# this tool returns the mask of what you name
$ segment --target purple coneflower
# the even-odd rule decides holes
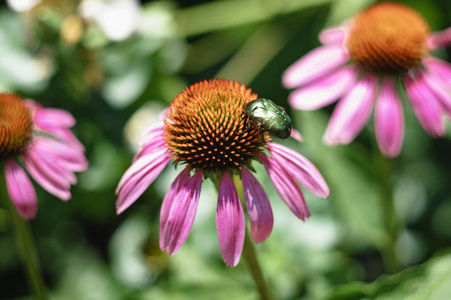
[[[451,44],[451,28],[443,31],[431,34],[428,24],[418,13],[403,4],[383,2],[375,4],[341,26],[326,29],[320,33],[319,38],[323,46],[315,49],[289,67],[283,75],[283,84],[288,88],[297,88],[289,97],[290,104],[296,109],[311,110],[323,107],[342,97],[333,113],[324,137],[325,142],[331,144],[347,144],[355,138],[366,124],[375,104],[375,129],[377,142],[382,153],[390,157],[396,157],[401,150],[404,130],[404,121],[402,105],[396,88],[398,80],[402,82],[413,110],[424,130],[431,136],[443,136],[445,132],[443,117],[451,114],[451,65],[430,55],[430,51]]]
[[[233,176],[241,177],[245,203],[250,219],[252,239],[256,242],[262,242],[270,235],[273,225],[273,215],[269,201],[262,186],[250,171],[254,160],[262,162],[279,195],[297,217],[304,221],[310,215],[300,188],[296,181],[300,182],[304,187],[320,197],[327,197],[329,192],[327,185],[315,166],[303,156],[286,147],[273,142],[263,142],[259,129],[254,123],[249,122],[249,128],[245,128],[245,120],[242,119],[244,105],[258,97],[251,90],[237,82],[225,80],[211,80],[197,83],[188,87],[175,98],[167,112],[166,120],[150,130],[142,140],[142,147],[130,168],[126,171],[117,188],[118,199],[116,205],[118,214],[123,212],[144,192],[173,158],[175,165],[183,164],[184,168],[173,182],[163,200],[160,215],[160,248],[170,254],[176,253],[185,241],[192,227],[196,212],[203,178],[211,178],[218,185],[218,201],[216,215],[216,221],[220,251],[226,264],[233,266],[238,264],[243,246],[245,234],[245,219],[239,197],[233,181]]]
[[[6,186],[11,200],[24,220],[34,218],[37,212],[37,198],[35,190],[28,176],[18,162],[23,162],[29,174],[48,192],[65,201],[71,199],[70,186],[76,183],[74,172],[84,171],[87,167],[87,163],[84,153],[84,148],[69,129],[75,124],[75,120],[69,112],[59,109],[43,108],[33,100],[23,100],[18,96],[12,94],[0,93],[0,157],[5,169]]]

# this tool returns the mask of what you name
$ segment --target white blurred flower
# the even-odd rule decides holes
[[[109,38],[114,41],[120,41],[126,39],[137,30],[139,20],[140,8],[138,1],[134,0],[113,0],[109,1],[105,0],[83,0],[79,7],[79,13],[84,19],[92,20],[98,24]]]
[[[23,12],[29,10],[42,1],[40,0],[7,0],[6,2],[10,8],[18,12]]]

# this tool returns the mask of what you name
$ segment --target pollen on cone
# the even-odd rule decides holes
[[[240,83],[232,81],[216,79],[197,83],[188,87],[174,99],[171,105],[164,128],[167,145],[177,163],[186,164],[189,169],[200,169],[208,171],[223,170],[239,170],[242,166],[250,164],[252,159],[262,151],[264,144],[262,140],[260,131],[255,123],[249,122],[247,126],[243,116],[243,109],[246,103],[256,99],[257,95]]]
[[[0,93],[0,158],[3,160],[13,157],[22,153],[25,149],[31,137],[32,131],[32,119],[29,110],[25,106],[22,99],[18,96],[12,94]]]
[[[420,65],[422,57],[428,52],[427,47],[427,38],[430,31],[428,25],[422,17],[414,10],[404,5],[396,3],[384,2],[372,6],[358,15],[353,21],[347,42],[347,46],[350,55],[350,59],[359,65],[360,67],[369,72],[395,74],[404,73],[411,69]]]

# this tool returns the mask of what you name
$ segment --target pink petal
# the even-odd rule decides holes
[[[162,150],[166,148],[166,142],[164,138],[163,123],[160,123],[159,125],[149,130],[143,137],[140,142],[142,147],[140,151],[135,155],[134,160],[135,161],[141,157],[152,154],[153,153]]]
[[[115,193],[119,195],[116,204],[117,215],[121,213],[137,200],[139,196],[143,193],[162,171],[169,161],[170,160],[165,149],[148,156],[145,156],[133,162],[129,169],[124,174],[120,181]]]
[[[26,167],[31,176],[45,189],[50,193],[65,201],[69,200],[71,196],[70,191],[70,185],[75,184],[77,180],[74,171],[83,170],[87,164],[83,154],[78,153],[76,149],[72,149],[59,141],[44,137],[36,137],[31,144],[23,156]]]
[[[298,218],[302,220],[306,220],[310,215],[308,208],[301,190],[296,182],[290,173],[286,171],[284,167],[275,159],[273,159],[263,154],[258,155],[258,157],[263,164],[277,192],[281,198],[286,204],[289,208]]]
[[[445,129],[442,117],[442,110],[440,106],[439,101],[432,91],[429,88],[426,84],[422,74],[418,74],[418,76],[414,79],[407,75],[404,78],[404,82],[407,94],[413,110],[422,126],[427,133],[433,137],[442,136],[445,134]]]
[[[320,197],[327,198],[329,195],[329,189],[324,179],[316,167],[306,158],[300,154],[282,145],[270,141],[268,149],[274,159],[278,161],[286,170],[290,174],[308,190]]]
[[[451,45],[451,27],[441,31],[432,33],[428,38],[427,43],[429,49],[433,50],[439,48],[445,47]]]
[[[433,74],[423,73],[424,82],[431,91],[432,91],[439,101],[443,110],[451,117],[451,86],[449,86],[439,78],[435,77]]]
[[[137,153],[133,159],[133,162],[144,156],[150,155],[153,153],[167,149],[166,146],[166,142],[163,137],[159,136],[157,136],[150,142],[143,146],[141,150]]]
[[[15,206],[20,214],[24,219],[31,219],[35,217],[37,212],[37,197],[33,186],[30,180],[24,170],[15,162],[11,160],[7,160],[5,164],[5,177],[7,189],[12,202]]]
[[[293,128],[292,128],[290,136],[291,137],[296,140],[300,142],[302,142],[303,139],[302,136],[299,131]]]
[[[357,75],[357,70],[350,67],[343,67],[328,75],[303,87],[298,89],[291,93],[288,100],[290,104],[293,108],[305,110],[312,110],[320,108],[330,104],[335,101],[354,85]]]
[[[73,134],[71,130],[65,128],[53,127],[44,129],[42,128],[38,129],[41,130],[55,137],[60,140],[60,142],[64,143],[73,148],[74,148],[74,151],[78,151],[82,153],[85,151],[84,147],[79,141],[75,135]]]
[[[245,168],[241,168],[241,173],[243,185],[243,190],[246,206],[250,217],[251,231],[251,236],[256,243],[262,242],[268,238],[273,228],[273,216],[271,206],[268,198],[264,190],[257,179],[253,176],[251,172]]]
[[[58,183],[58,185],[63,186],[69,190],[71,184],[75,184],[77,180],[76,179],[75,175],[71,170],[69,165],[65,165],[64,161],[59,158],[56,153],[40,147],[39,144],[35,144],[27,150],[26,156],[35,163],[34,164],[41,170],[42,174],[43,173],[54,182]]]
[[[444,81],[447,85],[449,88],[451,85],[451,64],[445,61],[432,57],[428,57],[423,60],[423,62],[430,74]]]
[[[35,137],[33,143],[33,147],[40,150],[46,156],[50,156],[61,165],[65,165],[63,167],[72,172],[79,172],[83,171],[87,168],[88,164],[84,152],[77,148],[63,142],[56,140],[52,138],[42,137]]]
[[[37,110],[34,116],[34,120],[35,124],[38,128],[43,128],[43,129],[56,127],[69,128],[74,126],[76,122],[73,116],[68,112],[66,110],[50,108],[43,109]]]
[[[346,32],[343,26],[338,26],[336,27],[330,27],[325,29],[321,31],[319,35],[319,39],[321,43],[326,45],[335,44],[339,44],[343,43],[344,40],[346,35]]]
[[[64,201],[70,200],[71,196],[69,189],[70,189],[70,185],[63,182],[59,180],[55,181],[55,177],[50,176],[47,174],[45,169],[42,169],[42,166],[46,167],[47,166],[38,163],[28,155],[23,156],[25,164],[27,170],[33,178],[39,185],[50,193]]]
[[[160,217],[160,246],[161,250],[166,251],[171,255],[177,252],[183,244],[190,233],[194,220],[196,214],[202,181],[202,171],[197,171],[192,178],[189,178],[189,170],[185,169],[175,180],[163,201]]]
[[[380,93],[375,106],[375,130],[377,142],[381,151],[385,156],[392,157],[398,156],[401,150],[404,132],[404,121],[402,104],[401,103],[396,92],[396,89],[391,79],[385,79],[382,84]]]
[[[343,97],[343,98],[337,105],[333,113],[324,137],[325,142],[329,144],[347,144],[353,140],[358,135],[365,125],[369,118],[373,106],[375,95],[375,89],[377,82],[376,78],[372,75],[367,75],[359,81],[351,91]]]
[[[231,177],[227,171],[223,173],[218,193],[218,203],[216,215],[216,222],[218,234],[219,247],[224,261],[226,265],[236,266],[239,262],[244,243],[245,231],[245,221],[242,207]]]
[[[322,46],[311,51],[297,61],[286,70],[283,75],[282,80],[283,83],[286,88],[294,88],[311,82],[327,74],[331,71],[343,64],[348,60],[348,56],[343,48],[338,45],[330,46]]]
[[[165,227],[170,214],[173,203],[175,199],[180,192],[183,186],[185,186],[188,181],[190,177],[190,172],[188,168],[185,168],[176,178],[170,187],[163,200],[162,205],[160,211],[160,249],[164,248],[164,242],[165,236],[164,238]]]

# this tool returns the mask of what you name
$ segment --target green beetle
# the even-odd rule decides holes
[[[257,124],[261,132],[263,142],[265,142],[264,132],[266,131],[272,135],[282,139],[288,138],[291,134],[293,126],[292,120],[282,107],[278,106],[271,100],[263,98],[259,98],[246,104],[243,110],[243,118],[247,118],[246,123],[246,128],[248,128],[248,122],[250,120]]]

